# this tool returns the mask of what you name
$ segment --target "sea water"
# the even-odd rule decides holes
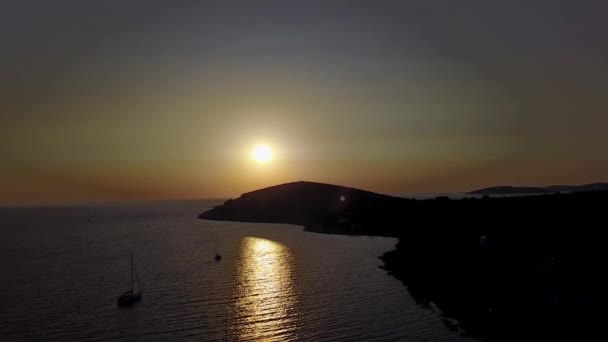
[[[424,308],[416,304],[403,285],[380,268],[382,253],[393,249],[397,239],[374,237],[358,237],[309,233],[298,226],[197,220],[197,215],[221,201],[192,200],[188,201],[157,201],[106,205],[0,208],[0,341],[64,340],[69,341],[142,340],[151,341],[193,340],[198,341],[464,341],[459,332],[448,329],[439,310]],[[144,291],[141,301],[127,308],[116,307],[116,296],[130,288],[130,253]],[[214,260],[216,246],[223,259],[218,262]]]

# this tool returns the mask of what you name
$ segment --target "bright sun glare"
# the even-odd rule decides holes
[[[270,147],[266,145],[258,145],[253,149],[253,153],[252,153],[254,160],[260,163],[265,163],[271,160],[272,158],[272,151]]]

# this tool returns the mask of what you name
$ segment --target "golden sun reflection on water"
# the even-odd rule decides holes
[[[293,276],[293,256],[288,248],[284,245],[274,241],[255,237],[245,237],[241,242],[239,263],[237,265],[236,307],[234,312],[237,324],[238,340],[265,341],[282,341],[295,339],[295,316],[297,312],[297,298]]]

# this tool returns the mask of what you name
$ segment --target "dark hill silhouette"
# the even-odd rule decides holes
[[[552,191],[542,187],[524,187],[502,186],[496,186],[492,187],[484,188],[468,192],[468,194],[477,194],[500,195],[523,194],[536,194],[551,193]]]
[[[253,222],[282,223],[300,225],[317,230],[321,229],[325,225],[335,226],[340,224],[344,226],[348,222],[349,226],[356,222],[366,221],[370,218],[377,219],[381,214],[392,216],[398,213],[397,207],[409,200],[357,189],[328,184],[300,181],[271,187],[243,194],[239,198],[227,201],[223,204],[199,215],[201,219]]]
[[[592,184],[578,185],[555,185],[544,187],[525,187],[503,186],[496,186],[479,189],[468,192],[468,194],[483,195],[506,195],[529,194],[539,194],[561,192],[580,192],[603,191],[608,191],[608,183],[590,183]]]
[[[608,191],[608,183],[590,183],[592,184],[578,185],[580,186],[564,185],[554,185],[545,187],[553,192],[561,191],[559,192],[579,192],[602,191]]]
[[[536,340],[585,340],[602,333],[606,287],[604,276],[606,265],[606,221],[604,212],[608,201],[608,191],[528,196],[454,200],[444,197],[428,200],[410,200],[327,184],[296,182],[247,193],[200,215],[202,219],[283,223],[305,225],[306,229],[325,233],[393,236],[399,239],[396,250],[385,253],[382,258],[388,272],[401,280],[421,305],[436,304],[447,317],[454,317],[466,332],[489,341]]]

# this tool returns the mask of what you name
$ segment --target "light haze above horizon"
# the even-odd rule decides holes
[[[607,3],[599,1],[228,1],[24,1],[8,0],[0,4],[0,204],[49,203],[169,198],[227,198],[270,185],[302,180],[330,183],[385,193],[466,191],[493,185],[581,184],[608,180],[608,106],[605,99],[608,89]]]

